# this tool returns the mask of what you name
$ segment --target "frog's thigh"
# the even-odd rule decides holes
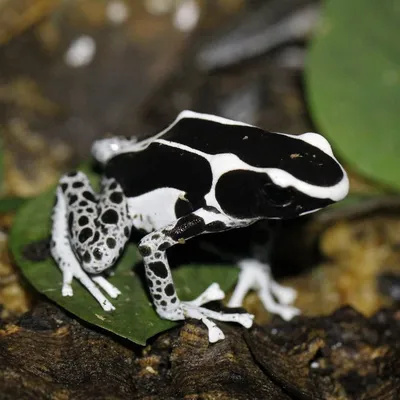
[[[120,186],[114,178],[103,178],[100,193],[96,194],[92,188],[88,179],[81,171],[73,175],[68,175],[61,178],[60,183],[61,195],[65,202],[65,213],[68,223],[66,234],[82,268],[88,273],[97,274],[102,272],[113,265],[121,254],[130,235],[132,224],[126,198]],[[97,283],[113,295],[115,291],[110,291],[108,285],[104,285],[102,279]]]
[[[95,284],[83,270],[80,265],[71,246],[68,227],[67,208],[67,199],[64,194],[65,186],[61,185],[68,180],[68,176],[64,176],[56,192],[56,203],[53,210],[52,221],[53,219],[51,247],[51,254],[62,271],[63,277],[63,281],[62,292],[63,296],[72,296],[73,292],[71,284],[74,277],[79,280],[100,304],[104,310],[108,311],[114,309],[112,305],[104,295],[100,291]]]

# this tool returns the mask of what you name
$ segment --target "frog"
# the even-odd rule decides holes
[[[268,264],[251,258],[244,258],[237,263],[240,269],[238,282],[228,303],[234,310],[215,311],[205,306],[209,302],[222,300],[226,295],[215,281],[198,297],[190,301],[181,301],[177,294],[167,256],[167,250],[198,236],[247,227],[261,220],[280,220],[296,218],[319,210],[344,198],[350,189],[347,173],[334,155],[330,144],[322,135],[312,132],[297,135],[268,131],[250,124],[209,114],[184,109],[167,128],[143,140],[132,137],[112,137],[96,140],[92,147],[92,155],[102,168],[100,189],[96,193],[84,172],[75,171],[62,175],[56,190],[55,203],[52,214],[51,253],[63,276],[61,292],[63,296],[73,296],[72,282],[75,278],[87,289],[105,311],[110,312],[115,309],[109,298],[116,298],[121,294],[120,290],[109,282],[106,274],[116,263],[134,231],[143,233],[138,245],[143,261],[147,285],[155,310],[161,318],[172,321],[181,321],[191,318],[199,320],[207,327],[209,342],[214,343],[226,337],[217,321],[233,322],[250,329],[254,318],[252,314],[238,310],[248,292],[255,289],[267,310],[289,320],[300,312],[293,305],[296,295],[295,289],[278,284],[273,278]]]

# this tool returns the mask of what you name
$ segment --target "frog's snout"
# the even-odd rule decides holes
[[[92,146],[91,151],[92,154],[95,159],[102,164],[106,163],[114,156],[121,152],[123,146],[132,141],[128,139],[117,137],[112,138],[107,138],[95,141]]]

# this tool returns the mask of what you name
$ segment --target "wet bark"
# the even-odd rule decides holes
[[[400,315],[385,309],[369,319],[349,308],[340,309],[331,316],[314,318],[300,317],[288,323],[277,318],[264,327],[256,326],[248,331],[233,325],[224,325],[226,340],[210,345],[207,339],[207,332],[201,324],[194,321],[160,335],[143,348],[77,321],[53,304],[44,301],[16,321],[1,321],[0,338],[0,398],[7,399],[238,399],[396,399],[400,382],[400,346],[397,341],[400,331]]]

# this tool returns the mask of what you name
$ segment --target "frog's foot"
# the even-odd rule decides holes
[[[73,278],[78,279],[82,285],[86,288],[97,301],[103,309],[105,311],[111,311],[116,309],[112,304],[103,294],[97,286],[97,285],[105,291],[110,297],[115,298],[121,293],[117,288],[107,281],[104,277],[99,275],[91,277],[84,272],[78,263],[76,259],[71,258],[70,263],[66,262],[62,267],[63,278],[62,291],[62,295],[72,297],[73,295],[72,282]]]
[[[214,343],[225,338],[224,334],[222,331],[210,318],[215,320],[229,322],[236,322],[247,328],[252,326],[254,316],[246,313],[232,313],[216,312],[200,306],[211,301],[220,300],[224,298],[224,293],[220,288],[218,284],[213,283],[206,291],[197,298],[192,301],[180,302],[178,306],[171,310],[157,310],[160,316],[165,319],[176,321],[191,318],[201,320],[206,326],[208,329],[209,342]]]
[[[250,290],[256,290],[266,310],[272,313],[280,315],[285,320],[289,320],[302,312],[291,305],[294,301],[296,297],[296,291],[289,287],[282,286],[273,280],[269,266],[253,259],[246,259],[239,262],[239,266],[241,270],[238,283],[234,291],[228,304],[229,307],[238,307],[242,306],[244,298]]]
[[[99,286],[112,298],[117,298],[121,293],[119,289],[110,283],[107,279],[100,275],[96,276],[92,276],[92,280]]]

